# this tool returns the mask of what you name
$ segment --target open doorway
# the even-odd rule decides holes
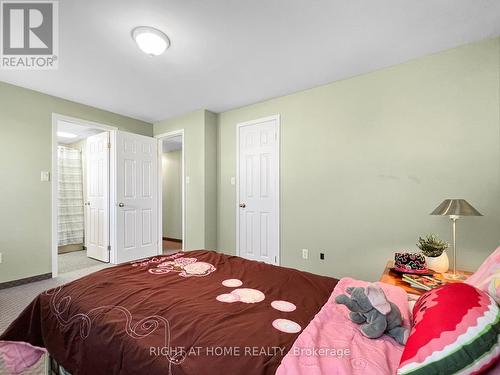
[[[185,249],[184,204],[184,141],[183,132],[176,132],[161,137],[159,150],[161,155],[161,163],[160,167],[161,185],[160,189],[161,203],[160,226],[162,241],[162,254],[171,254],[179,251]]]
[[[61,117],[54,119],[53,194],[53,276],[70,272],[77,271],[105,264],[110,261],[110,152],[109,148],[110,140],[110,131],[107,127],[74,119]]]

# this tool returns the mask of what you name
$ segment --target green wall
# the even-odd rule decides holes
[[[216,134],[217,128],[216,115],[206,110],[199,110],[187,115],[154,124],[154,134],[158,135],[178,130],[184,129],[185,175],[189,182],[185,184],[186,192],[186,234],[184,248],[189,250],[196,249],[216,249],[216,205],[211,202],[216,202],[216,163],[215,159],[217,150],[216,145]]]
[[[205,247],[209,249],[217,249],[217,156],[217,125],[218,115],[212,112],[205,111]]]
[[[451,50],[371,73],[219,114],[202,110],[174,119],[154,124],[154,135],[181,129],[185,130],[185,169],[190,181],[186,186],[186,249],[213,248],[229,253],[235,253],[235,186],[229,183],[236,173],[235,124],[279,113],[281,117],[281,265],[337,277],[348,276],[377,280],[386,260],[391,258],[395,250],[414,249],[418,235],[434,232],[449,240],[449,221],[445,218],[428,216],[429,212],[446,197],[464,197],[486,216],[479,218],[465,218],[459,221],[459,266],[473,270],[498,245],[500,237],[500,121],[499,117],[500,39],[495,38]],[[51,170],[51,113],[56,113],[116,126],[123,130],[151,136],[153,125],[0,82],[0,195],[0,251],[4,255],[0,267],[0,282],[50,272],[50,183],[40,181],[40,170]],[[301,248],[310,249],[310,259],[301,260]],[[325,252],[326,260],[319,260],[319,252]]]
[[[175,239],[182,239],[182,150],[177,150],[163,153],[162,158],[162,225],[163,229],[162,236]]]
[[[0,265],[0,283],[3,282],[51,272],[51,182],[40,182],[40,170],[51,171],[52,113],[56,113],[115,126],[123,130],[145,135],[152,135],[152,125],[136,120],[87,106],[0,82],[0,169],[1,173],[0,190],[0,251],[3,256],[3,261]]]
[[[235,186],[229,182],[236,173],[235,127],[237,123],[276,114],[281,114],[281,265],[337,277],[350,276],[374,280],[379,278],[387,259],[392,258],[395,251],[403,249],[417,250],[415,244],[419,235],[435,232],[449,241],[450,225],[448,218],[427,215],[445,198],[465,198],[486,216],[479,218],[463,218],[458,224],[459,266],[474,269],[500,242],[499,72],[499,37],[444,52],[385,69],[219,114],[218,164],[218,250],[235,253]],[[309,248],[309,260],[301,260],[301,248]],[[319,260],[319,252],[325,252],[325,260]]]

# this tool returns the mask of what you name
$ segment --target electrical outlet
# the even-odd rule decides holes
[[[302,249],[302,258],[304,259],[308,259],[308,249]]]

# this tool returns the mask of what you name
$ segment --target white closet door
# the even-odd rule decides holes
[[[157,140],[153,138],[119,131],[116,135],[116,156],[117,160],[116,181],[117,200],[116,215],[117,264],[146,257],[156,255],[158,251],[158,216],[159,212],[158,201],[158,165]]]
[[[109,132],[102,133],[88,137],[86,141],[86,170],[87,190],[85,237],[85,243],[87,250],[87,256],[105,262],[109,262],[109,165]]]
[[[246,258],[279,265],[279,139],[278,135],[279,123],[279,117],[273,117],[238,125],[238,198],[238,247],[239,255]]]

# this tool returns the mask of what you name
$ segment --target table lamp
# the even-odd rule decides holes
[[[432,215],[449,216],[452,222],[453,254],[453,274],[447,273],[445,275],[446,278],[454,280],[460,280],[465,278],[464,276],[457,274],[456,269],[456,221],[462,216],[484,216],[476,210],[473,206],[463,199],[446,199],[430,214]]]

